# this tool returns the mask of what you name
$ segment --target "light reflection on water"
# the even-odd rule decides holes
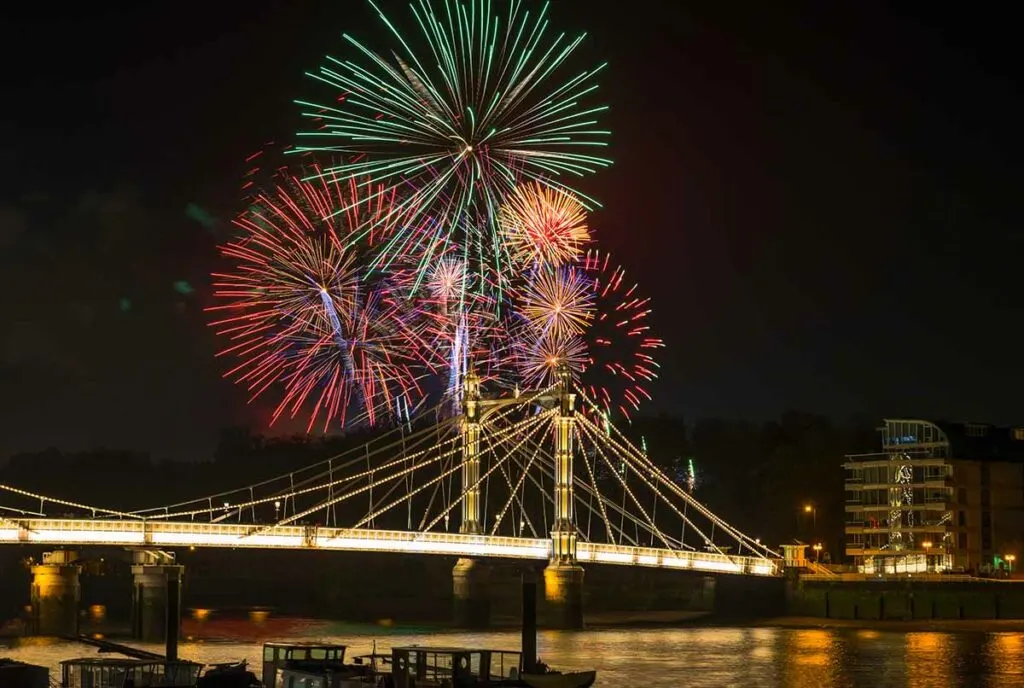
[[[1024,686],[1024,635],[1015,633],[978,633],[900,632],[848,629],[833,630],[809,629],[692,627],[679,629],[633,629],[595,630],[576,633],[541,632],[539,639],[541,659],[560,668],[598,668],[598,687],[617,688],[784,687],[790,688],[853,687],[947,688],[963,686]],[[481,633],[428,633],[426,629],[406,630],[309,621],[291,627],[296,633],[291,640],[321,640],[348,644],[352,654],[369,653],[375,639],[379,651],[396,644],[440,644],[517,649],[520,635],[508,631]],[[22,639],[0,646],[0,655],[55,668],[61,659],[92,655],[94,650],[54,639]],[[241,642],[182,642],[180,656],[207,663],[247,658],[254,666],[260,662],[260,642],[250,638]],[[160,646],[144,646],[159,651]]]

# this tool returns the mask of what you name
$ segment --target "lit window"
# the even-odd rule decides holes
[[[1014,440],[1024,441],[1024,428],[1014,428],[1013,432],[1013,436]]]

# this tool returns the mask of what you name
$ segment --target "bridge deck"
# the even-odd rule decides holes
[[[489,557],[548,560],[551,553],[551,540],[544,539],[429,532],[416,532],[300,526],[258,526],[243,524],[125,520],[30,519],[0,519],[0,544],[43,544],[55,546],[105,545],[110,546],[267,548],[284,549],[311,549],[429,554],[471,557]],[[580,542],[577,551],[578,561],[596,563],[762,576],[781,575],[781,561],[767,558],[726,555],[715,553]]]

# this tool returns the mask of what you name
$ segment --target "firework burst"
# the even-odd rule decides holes
[[[587,328],[594,316],[594,296],[590,281],[583,272],[573,267],[563,267],[558,269],[544,268],[534,271],[522,289],[519,306],[519,313],[538,332],[538,336],[551,334],[561,339],[582,334]]]
[[[514,358],[520,379],[527,388],[546,388],[557,381],[557,373],[560,366],[566,365],[574,379],[578,378],[587,361],[587,346],[582,337],[562,332],[553,332],[539,335],[534,328],[523,328],[517,338]]]
[[[424,346],[414,316],[404,303],[394,280],[369,279],[360,263],[357,245],[352,241],[350,227],[385,211],[377,200],[360,199],[357,185],[300,182],[292,177],[283,181],[273,193],[256,195],[250,208],[234,221],[241,235],[220,248],[222,254],[231,264],[231,271],[214,274],[215,297],[223,302],[209,309],[219,315],[211,324],[228,343],[218,356],[237,358],[237,364],[225,374],[248,388],[253,401],[273,389],[281,393],[272,419],[309,412],[308,431],[321,419],[325,430],[333,420],[343,424],[364,418],[373,425],[382,412],[417,401],[423,395],[416,380],[429,366],[430,347]],[[330,212],[341,204],[348,210],[339,216]]]
[[[317,129],[301,133],[303,144],[296,151],[330,151],[344,154],[346,162],[327,168],[323,173],[329,180],[366,176],[383,185],[382,194],[401,190],[404,197],[390,211],[399,215],[429,215],[435,222],[435,233],[399,232],[386,243],[374,265],[387,265],[398,256],[416,256],[425,269],[455,241],[474,261],[487,262],[493,274],[505,274],[511,259],[498,228],[498,207],[521,179],[565,189],[563,179],[593,173],[611,162],[598,154],[607,143],[608,131],[600,128],[598,119],[607,107],[586,104],[596,90],[595,77],[604,65],[562,79],[563,69],[584,38],[548,33],[547,4],[537,12],[528,12],[519,0],[508,0],[507,11],[492,11],[492,0],[416,0],[410,5],[420,39],[406,38],[371,0],[374,8],[395,39],[398,53],[377,53],[346,34],[353,57],[345,60],[333,59],[311,76],[339,92],[329,105],[298,101]],[[489,271],[482,265],[471,269],[482,276]],[[585,203],[597,204],[576,193]]]
[[[582,272],[588,276],[596,314],[585,334],[587,346],[587,359],[581,370],[581,379],[588,396],[608,413],[618,412],[629,419],[631,411],[638,410],[643,401],[651,398],[645,386],[657,377],[658,365],[653,357],[654,350],[664,347],[663,341],[651,335],[648,319],[650,312],[650,299],[640,295],[636,283],[627,281],[624,269],[611,261],[607,253],[589,250],[582,264]]]
[[[586,209],[573,195],[560,189],[549,187],[533,182],[517,187],[500,210],[499,222],[513,259],[523,266],[548,266],[557,267],[576,260],[591,237],[587,224]]]
[[[469,279],[465,262],[461,258],[445,257],[439,260],[430,270],[427,284],[430,294],[436,301],[441,312],[447,315],[464,296]]]

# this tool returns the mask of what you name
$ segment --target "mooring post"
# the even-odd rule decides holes
[[[535,673],[538,661],[537,622],[537,582],[535,572],[527,569],[522,575],[522,622],[521,635],[522,671],[528,673]]]
[[[181,621],[181,608],[180,604],[181,596],[181,577],[179,570],[179,575],[167,575],[167,604],[165,637],[165,656],[167,661],[178,661],[178,644]]]

